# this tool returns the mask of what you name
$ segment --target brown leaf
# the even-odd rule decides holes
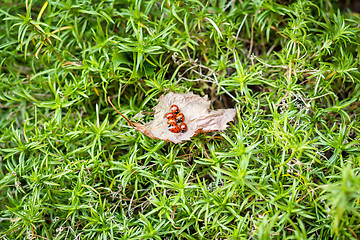
[[[153,120],[145,124],[145,125],[128,121],[135,129],[154,139],[159,139],[176,143],[180,143],[187,140],[191,140],[192,137],[199,133],[210,132],[215,131],[224,130],[228,127],[227,123],[233,120],[236,114],[236,109],[228,109],[210,110],[210,102],[207,96],[201,97],[192,93],[176,93],[170,92],[169,94],[163,95],[159,98],[159,103],[154,108],[155,112]],[[185,133],[173,133],[168,130],[167,120],[164,115],[170,111],[170,106],[174,104],[177,105],[185,117],[185,122],[188,128]]]

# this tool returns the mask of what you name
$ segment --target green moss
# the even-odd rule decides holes
[[[360,235],[360,192],[359,107],[360,85],[359,62],[359,15],[348,10],[339,10],[337,3],[326,1],[224,1],[173,0],[167,1],[62,1],[56,0],[44,5],[43,1],[5,1],[0,7],[0,143],[0,239],[76,239],[243,239],[357,239]],[[192,91],[202,96],[208,94],[215,108],[237,108],[237,119],[226,132],[197,135],[191,142],[176,145],[149,138],[135,131],[111,108],[106,99],[110,97],[118,109],[130,118],[142,111],[146,113],[145,122],[153,117],[149,113],[160,95],[169,91],[182,92]]]

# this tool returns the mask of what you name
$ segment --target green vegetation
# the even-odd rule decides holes
[[[326,239],[360,239],[360,156],[359,143],[360,129],[359,16],[346,9],[340,10],[336,2],[316,0],[283,1],[217,0],[187,0],[59,1],[5,1],[0,6],[0,226],[0,239]],[[237,117],[226,132],[199,134],[191,141],[176,145],[146,137],[132,129],[111,107],[106,100],[108,96],[122,113],[130,118],[142,111],[145,115],[144,122],[151,120],[151,111],[160,95],[169,91],[180,92],[192,91],[202,96],[208,94],[214,108],[237,108]]]

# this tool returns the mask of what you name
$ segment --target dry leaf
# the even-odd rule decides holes
[[[154,108],[155,112],[153,120],[144,125],[139,123],[132,122],[127,119],[120,113],[128,122],[131,125],[137,130],[154,139],[158,139],[175,143],[180,143],[187,140],[191,140],[192,137],[199,133],[210,132],[215,131],[224,130],[228,127],[227,123],[233,120],[236,114],[236,109],[228,109],[210,110],[210,102],[207,96],[201,97],[192,93],[176,93],[170,92],[169,94],[163,95],[159,98],[159,103]],[[174,104],[177,105],[185,117],[185,122],[188,128],[185,133],[173,133],[168,130],[167,120],[164,115],[170,111],[170,106]]]

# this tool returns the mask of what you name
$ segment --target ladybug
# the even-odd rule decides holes
[[[177,123],[177,121],[173,118],[169,118],[167,122],[169,125],[176,125]]]
[[[175,114],[179,113],[179,109],[177,105],[172,105],[170,108],[171,111]]]
[[[168,119],[175,119],[176,117],[176,115],[172,112],[168,113],[164,116]]]
[[[179,127],[181,133],[182,132],[183,133],[187,131],[187,125],[185,123],[181,123]]]
[[[168,127],[169,131],[170,131],[174,133],[179,133],[180,131],[180,130],[179,126],[175,125],[171,125]]]
[[[176,114],[176,120],[178,123],[183,122],[184,122],[185,118],[183,113],[180,113]]]

